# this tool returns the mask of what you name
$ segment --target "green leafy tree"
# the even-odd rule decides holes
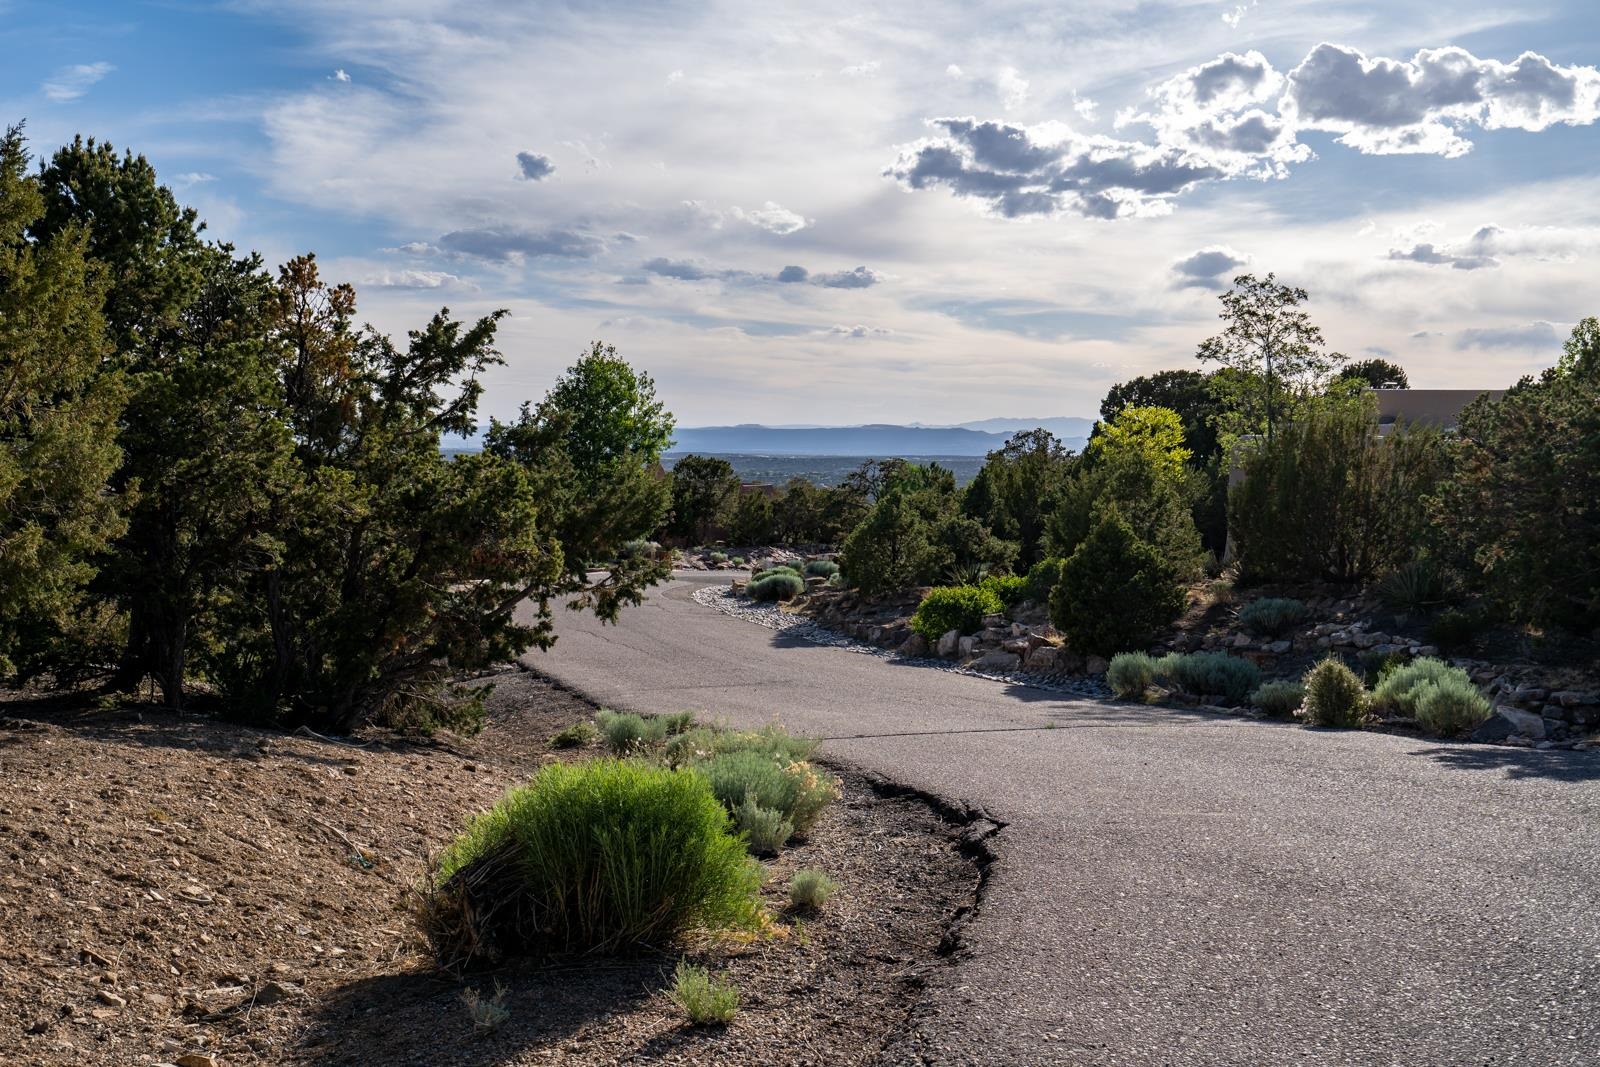
[[[109,619],[86,600],[86,588],[96,573],[95,560],[124,528],[123,501],[109,486],[122,458],[114,440],[125,391],[119,375],[100,372],[110,350],[101,313],[105,284],[87,257],[87,234],[80,225],[66,225],[45,239],[30,242],[26,233],[45,210],[37,181],[27,176],[28,156],[20,127],[11,127],[0,141],[0,676],[63,667],[74,653],[94,657],[108,636]]]
[[[680,459],[671,472],[672,516],[669,528],[671,533],[694,543],[704,541],[711,527],[720,523],[739,491],[740,481],[732,466],[725,459],[690,454]]]
[[[1525,378],[1498,400],[1482,397],[1463,410],[1458,423],[1453,476],[1441,487],[1430,513],[1441,549],[1468,574],[1473,574],[1518,619],[1585,632],[1600,627],[1600,399],[1600,321],[1590,316],[1577,324],[1557,365],[1535,378]]]
[[[997,537],[981,523],[960,513],[960,498],[952,473],[936,464],[923,466],[895,461],[875,488],[876,500],[860,524],[846,537],[840,552],[840,568],[852,585],[870,594],[898,590],[932,583],[953,568],[986,567],[1000,569],[1009,566],[1018,551],[1015,543]]]
[[[1317,390],[1344,361],[1343,355],[1325,352],[1322,334],[1302,305],[1310,298],[1304,289],[1280,284],[1270,272],[1264,279],[1245,273],[1235,277],[1232,290],[1220,295],[1224,331],[1202,342],[1196,358],[1217,363],[1232,373],[1213,376],[1213,394],[1234,417],[1225,421],[1225,437],[1263,431],[1270,438],[1299,398]]]
[[[1104,656],[1147,647],[1162,627],[1169,625],[1184,608],[1184,586],[1157,548],[1141,540],[1112,505],[1099,508],[1088,535],[1062,566],[1060,578],[1050,594],[1049,604],[1052,623],[1066,638],[1070,647],[1083,653]]]
[[[964,514],[987,525],[996,537],[1017,543],[1017,566],[1027,568],[1042,558],[1048,517],[1062,488],[1074,469],[1073,455],[1051,434],[1042,428],[1014,434],[1002,448],[988,454],[985,465],[968,488],[963,502]]]
[[[1218,412],[1218,404],[1211,388],[1209,375],[1190,370],[1169,370],[1146,376],[1138,377],[1111,387],[1100,407],[1101,424],[1109,424],[1125,409],[1131,407],[1161,407],[1175,412],[1181,420],[1185,446],[1190,452],[1194,463],[1198,466],[1211,462],[1220,452],[1214,420]]]
[[[1371,388],[1390,388],[1409,389],[1409,381],[1406,371],[1397,364],[1381,358],[1375,358],[1348,364],[1339,372],[1338,379],[1346,381],[1354,381]]]

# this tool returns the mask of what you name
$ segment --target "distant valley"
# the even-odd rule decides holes
[[[794,456],[951,457],[980,457],[1002,446],[1015,431],[1044,427],[1070,448],[1081,449],[1092,428],[1092,419],[1071,417],[1031,419],[992,419],[952,426],[897,425],[881,424],[842,427],[741,425],[678,428],[672,452],[683,453]]]

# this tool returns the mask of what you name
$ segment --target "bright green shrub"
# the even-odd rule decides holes
[[[726,978],[714,980],[704,968],[680,961],[675,972],[674,982],[667,995],[694,1026],[725,1025],[735,1017],[740,998],[736,986]]]
[[[1280,680],[1266,682],[1257,687],[1250,697],[1251,706],[1260,708],[1274,718],[1288,718],[1303,705],[1305,694],[1305,687],[1300,683]]]
[[[963,634],[973,633],[981,627],[983,618],[987,615],[999,613],[1004,609],[1000,599],[993,590],[984,586],[935,586],[919,605],[912,619],[912,629],[930,642],[936,641],[952,628]]]
[[[1103,513],[1083,542],[1062,567],[1060,579],[1050,597],[1050,617],[1075,651],[1104,656],[1147,646],[1160,628],[1172,623],[1184,606],[1184,590],[1154,547],[1138,539],[1126,521],[1114,511]]]
[[[1450,735],[1480,724],[1492,712],[1492,706],[1472,682],[1467,672],[1437,659],[1424,657],[1398,667],[1381,680],[1372,693],[1371,704],[1374,709],[1416,718],[1424,727],[1436,733]]]
[[[1305,693],[1302,709],[1305,720],[1312,725],[1328,727],[1353,727],[1363,725],[1367,716],[1367,693],[1359,677],[1341,660],[1335,656],[1328,656],[1309,670],[1303,681]]]
[[[1218,695],[1235,702],[1243,702],[1257,687],[1261,681],[1259,668],[1249,661],[1218,652],[1170,653],[1154,663],[1156,678],[1170,687],[1195,697]]]
[[[794,833],[794,825],[778,811],[760,806],[753,794],[748,794],[743,801],[731,811],[735,829],[744,835],[750,852],[758,856],[775,856]]]
[[[462,836],[444,852],[420,908],[420,918],[436,954],[447,967],[489,963],[509,957],[613,950],[664,942],[692,928],[755,928],[760,922],[760,872],[730,828],[729,817],[702,776],[628,761],[599,760],[579,765],[556,763],[543,767],[528,786],[510,791],[492,810],[471,820]]]
[[[840,569],[838,564],[832,560],[820,559],[808,561],[804,566],[803,571],[804,576],[830,578],[839,573]]]
[[[1145,652],[1124,652],[1111,657],[1105,679],[1115,695],[1121,698],[1142,698],[1154,681],[1156,660]]]
[[[805,592],[805,584],[803,579],[794,573],[780,571],[766,573],[761,577],[754,579],[746,586],[746,592],[753,600],[770,602],[791,600]]]
[[[1048,603],[1050,593],[1059,581],[1063,560],[1058,557],[1049,557],[1038,562],[1029,569],[1026,578],[1026,592],[1025,599],[1037,604],[1044,605]]]
[[[801,869],[794,874],[789,884],[789,896],[792,907],[803,910],[814,910],[821,907],[837,890],[838,884],[823,871],[812,869]]]
[[[1301,601],[1292,598],[1270,597],[1253,600],[1238,612],[1238,621],[1245,630],[1257,636],[1279,638],[1285,636],[1308,617],[1309,611]]]
[[[982,580],[979,587],[992,591],[1007,610],[1026,598],[1027,580],[1025,576],[999,575],[989,575]]]

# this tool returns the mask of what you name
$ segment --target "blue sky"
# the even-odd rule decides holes
[[[1600,71],[1600,16],[1592,4],[1165,0],[1053,3],[472,3],[445,0],[54,3],[0,0],[0,117],[25,120],[41,154],[80,132],[143,152],[218,235],[275,261],[312,249],[329,276],[357,284],[363,317],[398,334],[445,304],[461,317],[509,307],[501,345],[509,364],[490,377],[484,413],[506,415],[541,393],[590,339],[606,339],[653,376],[683,423],[960,421],[1001,415],[1092,414],[1108,385],[1135,374],[1192,365],[1196,344],[1214,330],[1218,287],[1236,270],[1272,271],[1306,289],[1331,345],[1356,357],[1387,352],[1422,386],[1495,387],[1550,363],[1575,319],[1600,312]]]

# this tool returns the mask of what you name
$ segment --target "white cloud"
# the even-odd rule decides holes
[[[748,211],[735,207],[733,211],[734,216],[758,228],[774,234],[785,236],[799,231],[808,224],[805,217],[772,201],[767,201],[762,208]]]
[[[879,61],[874,60],[841,68],[840,74],[849,77],[869,77],[877,74],[881,66]]]
[[[824,330],[816,331],[822,335],[835,338],[852,339],[860,339],[878,336],[888,336],[894,334],[891,329],[855,324],[850,326],[842,325],[834,325]]]
[[[54,102],[69,102],[83,97],[90,88],[116,69],[110,62],[100,62],[81,64],[61,68],[41,85],[40,90],[46,98]]]
[[[351,77],[342,67],[335,70],[331,77],[334,80],[343,83],[348,83],[352,81]]]
[[[1004,107],[1008,110],[1014,110],[1021,107],[1026,103],[1029,93],[1029,82],[1021,76],[1016,68],[1008,66],[1001,69],[995,79],[996,88],[999,93]]]
[[[409,269],[396,271],[384,271],[367,277],[362,284],[378,288],[395,289],[412,289],[427,290],[458,287],[464,283],[457,275],[440,271]]]
[[[216,176],[206,172],[194,171],[179,174],[169,182],[174,188],[185,189],[197,185],[217,181]]]

